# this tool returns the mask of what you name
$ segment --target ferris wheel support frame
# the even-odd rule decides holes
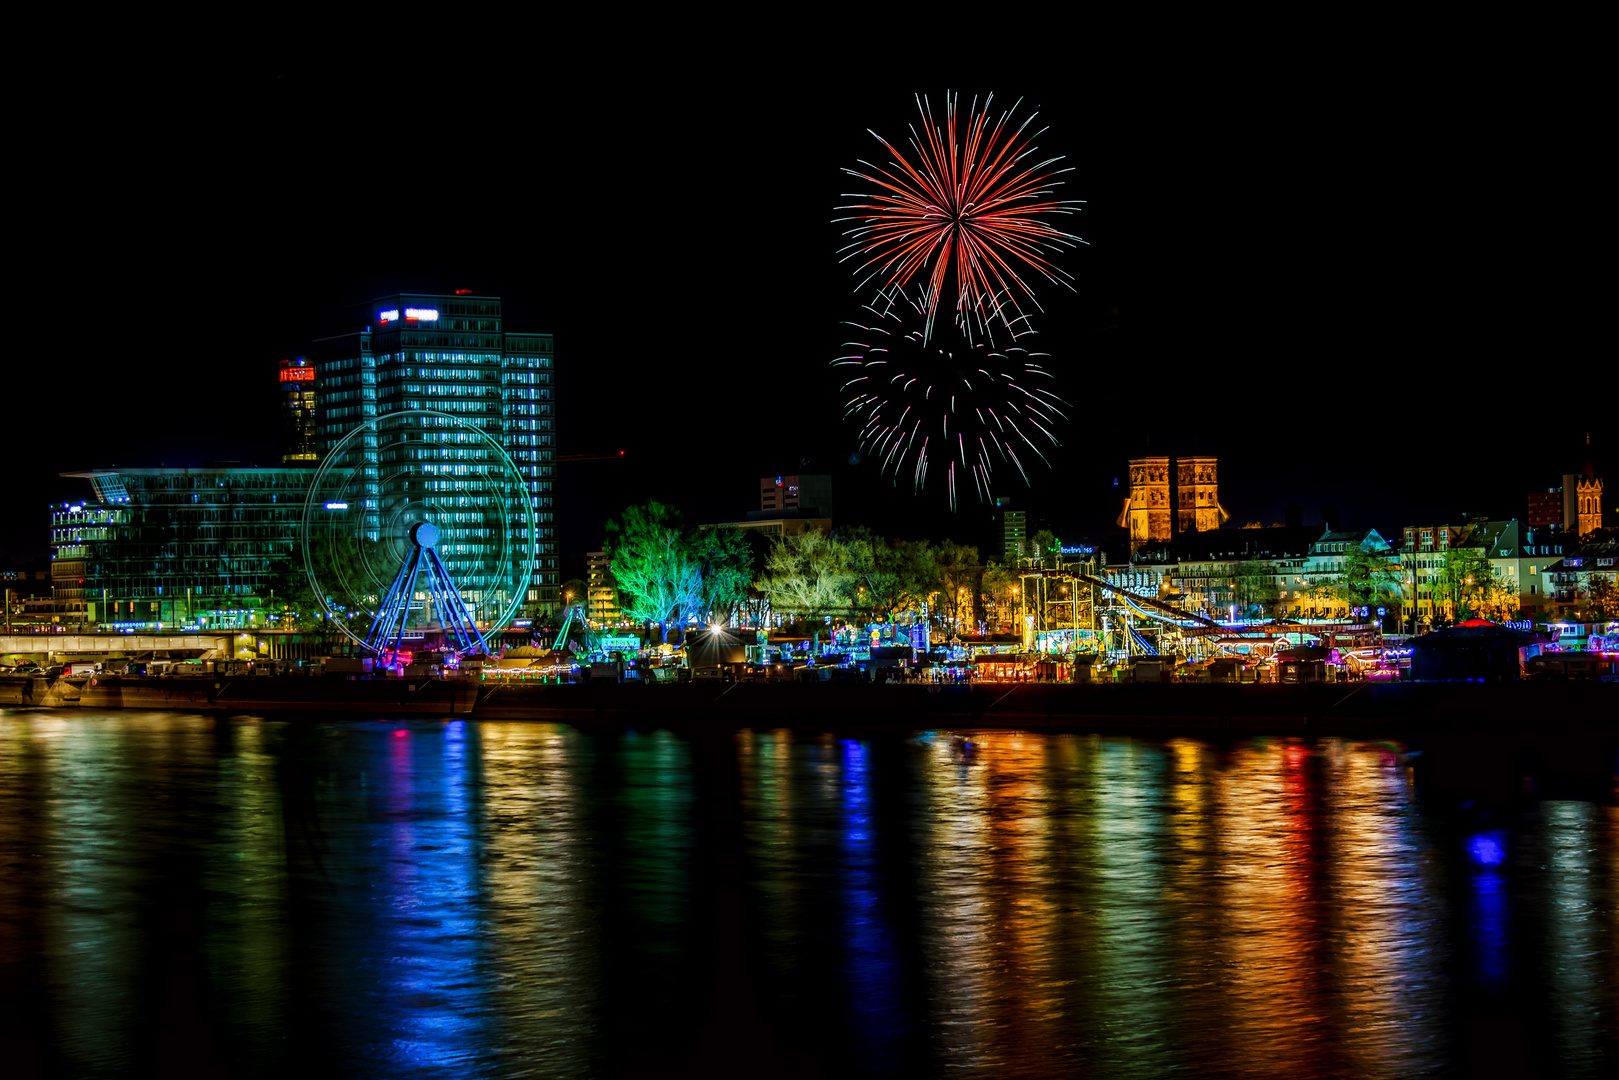
[[[489,652],[487,642],[460,599],[460,594],[436,550],[440,532],[431,522],[420,522],[410,531],[414,548],[380,604],[366,638],[367,646],[377,652],[390,652],[396,657],[401,649],[410,604],[415,594],[419,575],[425,571],[430,600],[438,610],[441,625],[455,637],[463,652]],[[390,649],[389,637],[394,639]]]

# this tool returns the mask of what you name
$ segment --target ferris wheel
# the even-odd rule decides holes
[[[372,653],[398,653],[406,641],[438,634],[447,652],[488,652],[487,636],[510,624],[527,596],[537,552],[533,499],[519,469],[495,438],[459,417],[433,409],[410,409],[367,420],[350,432],[323,458],[305,498],[301,535],[305,573],[327,619],[354,642]]]

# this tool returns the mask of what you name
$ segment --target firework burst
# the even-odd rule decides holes
[[[886,308],[917,276],[923,274],[924,340],[931,337],[952,264],[955,278],[954,312],[971,333],[997,321],[1010,331],[1023,317],[1016,304],[1018,295],[1038,306],[1026,277],[1037,275],[1072,288],[1069,276],[1046,257],[1085,242],[1047,222],[1052,215],[1074,213],[1081,200],[1056,200],[1054,177],[1072,169],[1051,169],[1062,157],[1037,161],[1030,127],[1038,113],[1013,126],[1017,106],[991,118],[992,94],[979,110],[976,96],[963,119],[958,119],[958,97],[947,94],[943,128],[936,123],[926,98],[917,97],[922,129],[911,126],[911,158],[871,131],[893,159],[886,167],[860,161],[862,168],[843,171],[875,186],[875,192],[846,195],[864,201],[837,207],[855,214],[837,221],[859,223],[845,233],[853,241],[839,251],[842,261],[861,260],[857,273],[865,274],[856,291],[877,280],[879,303]]]
[[[1054,431],[1068,404],[1054,393],[1054,378],[1042,363],[1048,354],[1030,352],[1015,343],[1027,333],[1015,334],[1007,348],[997,349],[991,332],[973,334],[959,316],[930,339],[923,330],[928,320],[925,296],[902,296],[895,303],[866,307],[863,322],[845,322],[855,336],[832,363],[844,380],[842,389],[848,395],[845,419],[859,425],[861,447],[896,481],[908,474],[918,492],[932,477],[946,485],[952,511],[969,492],[988,502],[997,482],[1014,475],[1029,483],[1028,470],[1036,460],[1050,466],[1041,448],[1058,446]]]

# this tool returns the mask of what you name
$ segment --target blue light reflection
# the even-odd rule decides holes
[[[845,970],[850,988],[851,1017],[863,1045],[862,1058],[872,1064],[896,1062],[902,1029],[898,961],[892,930],[882,912],[877,874],[871,800],[868,747],[854,739],[841,741],[843,774],[842,778],[841,881],[844,898],[847,952]]]

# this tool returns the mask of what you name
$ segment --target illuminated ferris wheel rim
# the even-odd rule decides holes
[[[511,570],[512,597],[497,618],[490,620],[486,630],[493,635],[513,623],[526,597],[530,575],[537,559],[537,523],[528,486],[514,460],[487,431],[461,417],[433,408],[412,408],[364,420],[335,444],[318,465],[305,497],[300,533],[305,575],[325,619],[338,627],[348,638],[368,650],[374,647],[348,627],[345,615],[327,603],[328,585],[316,575],[310,542],[316,530],[317,510],[348,510],[347,500],[326,500],[321,493],[345,454],[353,450],[355,442],[368,432],[376,434],[384,424],[408,423],[419,418],[437,418],[475,437],[483,447],[493,452],[493,461],[503,467],[505,477],[515,482],[515,490],[521,493],[526,538],[526,557],[519,558],[515,545],[508,545],[508,555],[503,561]],[[489,495],[473,496],[464,491],[450,496],[453,506],[482,505]],[[421,474],[423,479],[466,475],[454,470],[465,466],[458,465],[446,471]],[[356,465],[348,464],[344,487],[351,486]],[[481,594],[491,591],[480,584],[480,588],[463,590]]]

